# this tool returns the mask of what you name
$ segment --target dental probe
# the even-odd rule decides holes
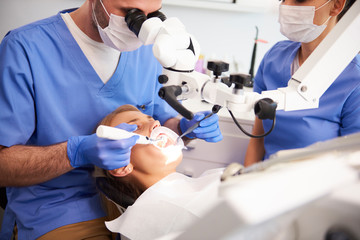
[[[193,125],[190,127],[183,133],[177,138],[176,142],[180,141],[178,140],[180,139],[186,135],[190,133],[200,125],[200,122],[210,117],[215,113],[213,112],[211,112],[211,113],[204,117],[204,118],[197,122]]]
[[[139,138],[136,142],[138,144],[153,144],[159,141],[163,141],[163,139],[162,138],[158,139],[152,139],[148,137],[121,129],[113,127],[105,126],[106,125],[101,125],[97,128],[96,132],[97,136],[103,138],[114,140],[117,140],[126,139],[136,135],[140,137]]]

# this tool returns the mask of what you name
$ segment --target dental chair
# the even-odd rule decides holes
[[[125,209],[129,206],[131,206],[135,201],[135,199],[134,199],[129,196],[125,194],[119,194],[117,189],[115,188],[110,184],[109,183],[107,178],[105,177],[96,177],[96,186],[98,190],[102,193],[111,201]]]

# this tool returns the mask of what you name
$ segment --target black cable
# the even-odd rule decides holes
[[[233,114],[230,110],[228,110],[234,122],[241,131],[246,135],[253,138],[262,138],[266,136],[271,133],[274,128],[276,120],[275,114],[274,116],[272,126],[270,130],[266,133],[262,135],[253,135],[245,131],[240,125]]]

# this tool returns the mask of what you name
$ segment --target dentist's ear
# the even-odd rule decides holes
[[[133,166],[130,162],[130,164],[124,167],[112,170],[109,170],[109,173],[115,177],[124,177],[131,173],[133,170]]]

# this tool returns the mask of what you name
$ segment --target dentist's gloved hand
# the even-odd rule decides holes
[[[111,140],[97,137],[95,133],[94,134],[85,136],[77,136],[69,138],[67,144],[67,154],[71,164],[74,168],[83,166],[93,164],[99,167],[107,170],[111,170],[119,168],[126,166],[130,163],[130,158],[131,148],[135,145],[137,140],[140,136],[133,136],[127,139],[115,140]],[[123,123],[115,127],[133,132],[132,131],[136,130],[137,126]]]
[[[202,139],[208,142],[217,142],[222,140],[223,138],[219,126],[219,119],[217,114],[214,114],[210,117],[206,119],[203,118],[212,112],[209,111],[205,111],[203,112],[199,112],[194,115],[193,119],[189,121],[185,118],[180,119],[180,128],[182,132],[184,132],[189,128],[195,124],[196,122],[200,121],[200,125],[194,130],[190,133],[185,136],[191,139],[196,138]],[[205,119],[202,121],[200,120]]]

